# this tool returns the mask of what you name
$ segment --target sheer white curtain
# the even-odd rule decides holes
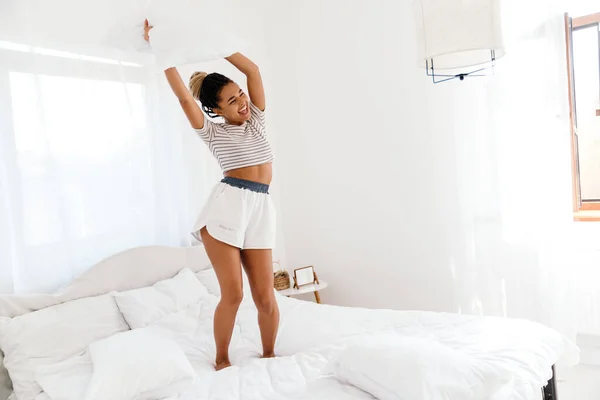
[[[465,90],[459,90],[454,128],[458,167],[459,198],[462,206],[459,214],[463,233],[455,237],[456,260],[455,285],[460,312],[533,319],[557,329],[573,340],[582,327],[595,316],[577,310],[591,311],[579,290],[591,275],[576,266],[582,266],[573,237],[574,224],[572,220],[569,113],[563,13],[569,9],[563,3],[540,0],[524,2],[504,1],[503,11],[507,37],[507,55],[498,61],[494,76],[480,84],[475,82],[460,83]]]
[[[50,291],[67,282],[83,270],[108,255],[133,246],[157,244],[185,245],[190,243],[189,230],[198,207],[191,207],[187,190],[187,169],[182,140],[185,135],[191,135],[164,82],[163,76],[154,69],[150,56],[118,53],[97,45],[111,16],[101,2],[62,0],[50,2],[38,0],[9,0],[0,3],[0,293]]]

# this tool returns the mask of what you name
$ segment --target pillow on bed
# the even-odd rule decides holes
[[[127,322],[132,329],[142,328],[166,316],[199,302],[201,298],[208,295],[207,289],[203,286],[192,271],[188,269],[183,269],[173,278],[157,282],[151,287],[142,288],[115,294],[115,298],[118,306]]]
[[[216,2],[209,0],[149,0],[140,6],[140,2],[133,0],[114,0],[115,23],[109,27],[103,39],[103,44],[126,51],[148,52],[151,48],[160,69],[166,69],[174,66],[214,60],[222,58],[241,50],[241,41],[231,31],[233,27],[229,24],[224,24],[221,18],[207,17],[208,13],[212,16],[231,15],[231,3],[224,0]],[[150,33],[150,47],[143,39],[143,22],[146,17],[153,27]]]
[[[511,378],[505,371],[495,370],[489,365],[471,356],[430,340],[399,337],[393,340],[381,340],[379,344],[372,343],[352,346],[341,352],[326,368],[325,372],[334,374],[337,379],[357,387],[381,400],[486,400]]]
[[[36,378],[45,392],[53,400],[134,399],[160,399],[178,395],[192,386],[196,376],[190,363],[177,343],[167,338],[162,337],[147,328],[124,332],[92,344],[85,353],[53,365],[41,367],[36,370]]]
[[[35,372],[36,381],[41,387],[44,393],[49,396],[52,400],[79,400],[84,399],[88,387],[93,373],[92,363],[88,351],[84,353],[59,362],[55,364],[38,367]],[[34,400],[41,400],[37,398]]]
[[[33,400],[42,390],[35,380],[35,370],[41,366],[53,364],[83,352],[90,343],[129,329],[111,294],[97,297],[85,298],[51,307],[13,318],[0,318],[0,347],[5,355],[4,363],[12,379],[14,389],[19,400]]]
[[[161,399],[177,395],[192,387],[196,374],[181,348],[173,341],[154,334],[150,330],[140,329],[116,335],[92,344],[89,349],[94,371],[85,399],[90,400],[126,400],[135,399],[140,400]]]

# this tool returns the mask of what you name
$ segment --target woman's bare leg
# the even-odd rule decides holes
[[[260,330],[263,349],[263,357],[275,357],[275,344],[278,331],[279,321],[279,311],[274,292],[274,280],[272,260],[272,250],[260,250],[242,250],[242,262],[250,283],[252,295],[253,299],[258,311],[258,321]]]
[[[231,365],[229,358],[229,347],[237,313],[243,297],[242,274],[241,268],[240,249],[221,242],[212,237],[204,227],[201,231],[202,240],[209,258],[215,271],[221,290],[221,297],[214,314],[214,335],[216,347],[216,369],[220,370]]]

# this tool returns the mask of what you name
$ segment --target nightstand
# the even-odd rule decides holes
[[[303,286],[299,288],[291,288],[279,291],[277,292],[280,294],[288,297],[292,296],[296,296],[313,292],[317,303],[321,304],[319,292],[320,291],[328,287],[327,283],[321,280],[319,284],[311,284]]]

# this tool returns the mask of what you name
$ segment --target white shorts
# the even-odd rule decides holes
[[[276,219],[275,207],[269,194],[251,190],[256,185],[268,188],[268,185],[263,185],[252,182],[235,179],[228,179],[232,182],[248,188],[237,187],[227,183],[221,182],[217,184],[208,200],[193,229],[192,234],[197,240],[202,241],[200,233],[201,229],[206,227],[209,234],[214,238],[222,242],[241,249],[273,249],[275,245]]]

